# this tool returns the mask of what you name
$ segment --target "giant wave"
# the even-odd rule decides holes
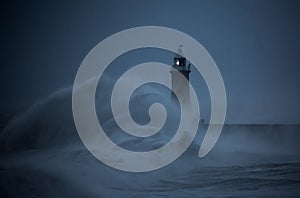
[[[198,158],[198,150],[202,141],[207,128],[207,123],[201,123],[196,137],[189,149],[181,157],[171,164],[161,169],[145,173],[129,173],[116,170],[105,165],[94,158],[83,145],[77,133],[72,116],[72,86],[58,91],[35,104],[26,111],[14,117],[5,127],[0,134],[1,160],[0,170],[1,174],[1,192],[8,197],[13,196],[32,197],[49,196],[62,197],[66,196],[77,197],[92,197],[107,196],[111,197],[138,196],[170,196],[175,197],[196,196],[213,196],[228,192],[228,188],[218,187],[229,181],[225,178],[236,178],[230,184],[233,195],[242,196],[246,191],[248,195],[257,195],[263,192],[267,195],[274,195],[272,184],[266,185],[263,180],[263,185],[256,188],[248,188],[239,189],[240,179],[246,180],[245,186],[252,184],[248,174],[257,169],[267,170],[279,169],[286,172],[285,165],[294,170],[282,176],[275,174],[274,178],[287,180],[292,187],[284,195],[294,195],[299,193],[299,155],[299,125],[241,124],[226,124],[218,142],[212,151],[203,159]],[[168,119],[165,127],[155,136],[148,138],[137,138],[124,133],[115,123],[111,113],[109,95],[109,91],[100,90],[96,97],[99,120],[108,135],[115,143],[132,150],[152,150],[165,144],[173,136],[172,130],[176,129],[178,120],[178,108],[176,103],[170,103],[170,93],[163,87],[151,84],[140,87],[132,97],[131,112],[136,121],[142,123],[149,121],[148,106],[159,98],[168,111]],[[286,182],[275,184],[285,188]],[[256,175],[259,179],[265,179],[264,175]],[[109,83],[111,79],[107,78],[103,80]],[[267,179],[272,180],[273,177],[269,175]],[[89,81],[83,87],[89,86]]]

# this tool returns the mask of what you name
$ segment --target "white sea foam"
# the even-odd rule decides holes
[[[146,173],[129,173],[116,170],[105,165],[95,159],[82,144],[74,126],[71,107],[71,87],[57,91],[46,98],[35,104],[23,114],[19,115],[8,124],[1,134],[0,140],[1,152],[1,158],[2,182],[6,179],[7,183],[1,183],[4,189],[12,195],[32,196],[32,193],[48,196],[54,195],[67,196],[103,196],[118,197],[126,193],[130,196],[146,193],[155,196],[161,194],[164,188],[165,182],[174,182],[192,171],[206,170],[205,167],[211,167],[284,162],[299,162],[299,125],[225,125],[221,136],[215,148],[203,159],[198,158],[198,150],[207,126],[202,124],[192,145],[180,158],[171,164],[159,170]],[[168,111],[169,120],[167,120],[166,127],[155,136],[146,138],[136,138],[127,134],[120,130],[111,115],[110,104],[105,102],[105,98],[110,91],[100,89],[96,97],[98,113],[103,127],[114,142],[126,148],[139,151],[144,149],[149,150],[162,146],[174,135],[169,129],[176,128],[178,118],[176,105],[169,102],[170,98],[170,93],[161,88],[150,84],[142,87],[130,98],[133,102],[131,112],[133,116],[143,124],[148,121],[147,108],[152,101],[159,98]],[[12,185],[17,186],[17,190],[10,189]],[[15,178],[22,178],[25,182],[20,182]],[[82,87],[89,86],[89,81]],[[109,82],[109,77],[103,80]],[[210,179],[206,175],[203,179]],[[199,189],[200,195],[203,190]],[[59,186],[63,185],[63,189]]]

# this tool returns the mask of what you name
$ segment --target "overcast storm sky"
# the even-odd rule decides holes
[[[150,25],[170,27],[186,33],[198,40],[210,53],[219,67],[227,90],[228,104],[227,122],[258,123],[300,123],[300,88],[300,27],[300,3],[296,1],[176,1],[116,1],[109,1],[50,1],[46,3],[40,1],[20,2],[12,1],[1,4],[1,68],[0,72],[1,106],[2,111],[12,108],[22,108],[30,105],[57,90],[72,85],[81,62],[90,50],[102,40],[115,33],[133,27]],[[199,76],[191,74],[192,83],[196,83]],[[195,85],[198,90],[206,87],[200,85]]]

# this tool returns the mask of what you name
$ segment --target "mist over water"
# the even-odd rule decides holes
[[[1,81],[0,124],[0,197],[150,197],[300,197],[300,94],[299,89],[300,1],[200,1],[184,1],[180,0],[150,1],[133,0],[129,1],[4,1],[1,5],[2,43],[0,77]],[[227,102],[227,110],[226,121],[220,137],[211,151],[203,158],[198,157],[199,149],[207,129],[211,112],[211,101],[207,83],[192,64],[190,79],[199,100],[201,122],[195,138],[185,153],[172,163],[155,171],[140,173],[132,173],[116,170],[97,160],[82,143],[75,126],[72,111],[72,87],[79,65],[95,45],[112,34],[128,29],[145,25],[164,26],[186,33],[203,45],[212,56],[220,71],[226,88]],[[144,48],[126,52],[114,60],[105,71],[98,84],[95,100],[98,119],[108,137],[122,148],[137,152],[157,149],[168,143],[175,134],[181,117],[178,103],[170,103],[170,90],[162,85],[150,83],[138,88],[130,98],[129,108],[132,117],[137,124],[144,125],[150,123],[149,108],[154,103],[160,103],[165,107],[167,114],[166,124],[155,135],[145,138],[135,137],[123,131],[114,118],[110,103],[112,89],[117,81],[128,69],[141,63],[156,62],[171,65],[174,57],[174,52],[153,48]],[[82,95],[94,79],[82,84]],[[111,45],[105,53],[120,45]],[[164,42],[160,33],[155,37]],[[186,45],[182,47],[185,54]],[[120,112],[119,117],[125,116]]]
[[[143,173],[130,173],[116,170],[105,165],[92,156],[82,143],[77,133],[72,116],[71,88],[66,88],[56,92],[35,104],[25,112],[14,117],[0,133],[1,160],[0,167],[2,192],[7,196],[37,197],[42,196],[70,196],[77,197],[86,196],[90,197],[107,196],[124,196],[124,192],[129,196],[170,196],[174,197],[195,196],[219,196],[234,195],[238,196],[269,195],[299,195],[300,154],[299,143],[299,125],[225,125],[220,138],[211,152],[204,158],[198,158],[198,151],[208,125],[204,123],[200,123],[199,129],[193,142],[185,153],[178,159],[169,165],[159,170]],[[178,126],[180,115],[178,104],[170,102],[170,91],[165,87],[155,84],[147,84],[138,88],[131,97],[130,106],[131,115],[135,121],[141,124],[146,124],[149,120],[148,110],[151,103],[158,102],[164,105],[168,114],[165,126],[155,135],[145,138],[134,137],[121,130],[113,119],[110,104],[108,89],[98,90],[96,96],[96,107],[99,120],[108,136],[117,144],[126,149],[137,151],[144,151],[156,149],[166,144],[172,137]],[[104,78],[102,82],[111,83],[111,78]],[[89,86],[89,82],[82,86],[83,92]]]

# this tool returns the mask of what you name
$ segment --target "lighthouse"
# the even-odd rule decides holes
[[[187,63],[186,59],[183,54],[181,48],[183,46],[179,46],[178,53],[174,58],[173,61],[173,66],[171,70],[170,69],[172,85],[172,90],[180,95],[177,96],[180,97],[183,99],[183,102],[190,102],[190,96],[189,79],[189,75],[191,71],[190,69],[190,65],[189,63],[187,67]],[[175,93],[171,93],[171,97],[173,101],[176,97],[174,94]],[[182,75],[188,80],[184,81],[180,80],[181,79],[181,75]]]

